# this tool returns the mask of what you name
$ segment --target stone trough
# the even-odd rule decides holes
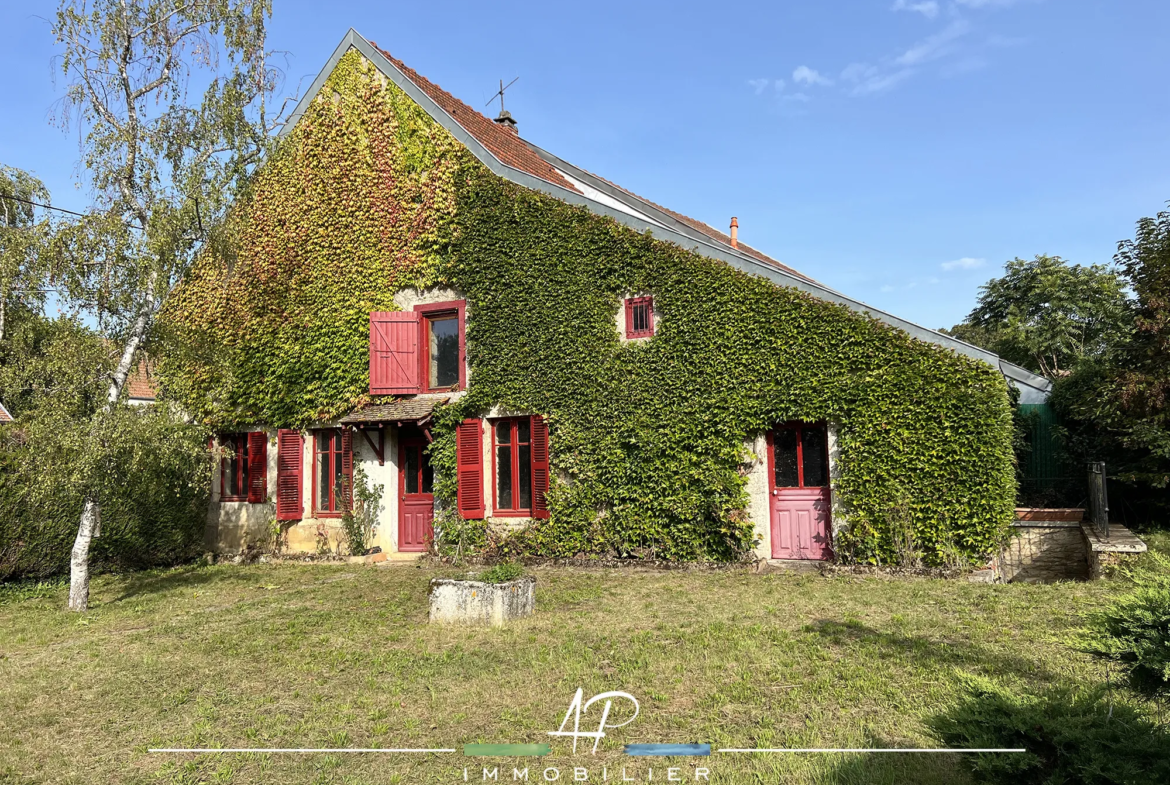
[[[430,586],[430,622],[435,623],[502,626],[510,620],[532,615],[535,603],[535,577],[526,576],[516,580],[499,584],[470,580],[432,578]]]

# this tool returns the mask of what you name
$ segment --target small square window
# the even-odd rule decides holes
[[[649,337],[654,335],[653,297],[647,296],[626,299],[626,339]]]

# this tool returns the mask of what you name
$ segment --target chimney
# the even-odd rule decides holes
[[[732,217],[730,225],[730,241],[732,248],[738,248],[738,221],[736,217]]]
[[[499,116],[493,120],[494,123],[513,134],[518,135],[517,126],[516,122],[509,112],[505,110],[500,112]]]

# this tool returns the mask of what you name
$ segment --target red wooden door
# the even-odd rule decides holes
[[[830,534],[830,499],[827,433],[825,424],[791,423],[778,428],[769,435],[769,484],[771,503],[772,558],[824,560],[832,557]]]
[[[426,443],[420,440],[403,440],[400,445],[399,476],[399,488],[400,496],[398,550],[402,552],[423,552],[431,538],[434,507],[433,486],[433,474],[425,449]]]

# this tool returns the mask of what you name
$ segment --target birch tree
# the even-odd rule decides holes
[[[89,175],[93,198],[91,210],[56,238],[56,254],[71,263],[70,298],[95,315],[103,331],[121,349],[92,431],[94,440],[113,421],[125,386],[158,310],[183,277],[203,244],[213,239],[223,213],[265,153],[290,99],[272,106],[282,79],[266,43],[265,22],[271,15],[271,0],[62,0],[52,31],[63,51],[59,62],[68,86],[60,120],[64,128],[78,128],[81,145],[81,170]],[[101,494],[87,491],[71,556],[70,610],[83,611],[88,607],[90,543],[100,532]],[[201,87],[201,98],[188,100]]]

